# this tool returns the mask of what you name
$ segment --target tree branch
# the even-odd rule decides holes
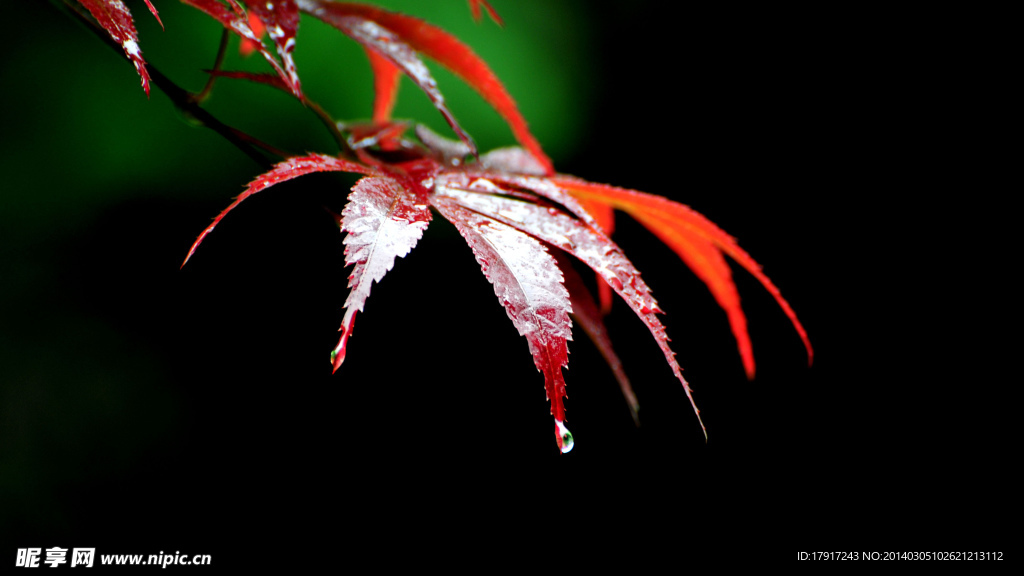
[[[147,63],[146,67],[154,84],[159,88],[184,115],[217,133],[265,169],[270,170],[274,163],[260,152],[257,147],[273,150],[271,146],[261,143],[251,136],[241,137],[242,132],[225,124],[201,107],[195,100],[193,95],[176,84],[151,64]],[[111,48],[124,58],[124,49],[76,5],[67,0],[62,0],[61,4],[79,21]]]

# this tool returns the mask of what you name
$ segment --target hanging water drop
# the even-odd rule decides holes
[[[567,453],[572,450],[574,443],[573,437],[571,433],[561,420],[555,419],[555,432],[557,445],[562,453]]]

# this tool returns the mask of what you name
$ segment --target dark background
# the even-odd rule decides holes
[[[695,558],[791,563],[800,550],[1002,550],[1013,558],[1016,545],[999,526],[1019,516],[1008,462],[1020,458],[1006,391],[1018,383],[1004,367],[1017,321],[1004,270],[985,248],[1010,244],[1009,229],[979,218],[999,216],[985,195],[996,186],[963,141],[987,116],[965,104],[984,74],[970,65],[959,30],[932,26],[942,15],[728,8],[665,11],[655,3],[495,3],[507,26],[473,25],[462,2],[439,2],[439,20],[423,7],[399,6],[463,35],[505,78],[561,172],[659,194],[690,205],[733,234],[776,283],[808,329],[817,357],[809,370],[798,338],[768,293],[736,267],[758,365],[757,380],[747,382],[723,313],[677,256],[624,216],[615,237],[652,287],[709,432],[706,444],[684,394],[645,328],[623,305],[615,307],[607,324],[640,400],[642,427],[635,428],[610,372],[583,334],[570,345],[568,421],[577,445],[568,456],[557,452],[541,376],[455,228],[437,218],[419,245],[373,290],[342,369],[333,377],[327,364],[346,294],[342,238],[324,207],[341,211],[351,178],[314,175],[270,189],[231,213],[184,270],[177,267],[196,235],[260,169],[210,132],[188,126],[157,89],[147,102],[129,65],[47,3],[14,3],[15,17],[33,23],[15,32],[3,71],[5,121],[0,336],[0,531],[7,556],[17,547],[97,547],[98,553],[211,553],[216,565],[336,566],[339,560],[369,556],[381,563],[457,559],[482,548],[496,558],[522,558],[554,549],[565,566],[621,555],[644,567],[649,554],[668,553],[682,566]],[[226,119],[296,151],[332,149],[306,113],[260,87],[234,85],[209,105]],[[175,4],[160,5],[167,34],[135,3],[144,52],[163,71],[187,70],[193,87],[219,34],[213,25],[175,61],[173,21],[201,22]],[[507,131],[473,100],[464,123],[484,148],[512,143]],[[406,84],[398,113],[440,125],[423,98]],[[437,74],[454,112],[462,120],[456,80]],[[341,116],[366,114],[367,93],[358,102],[332,101]],[[341,89],[369,84],[364,70],[333,77]],[[305,79],[330,68],[311,57],[298,62]],[[531,47],[521,62],[507,45]],[[332,89],[307,79],[311,91]]]

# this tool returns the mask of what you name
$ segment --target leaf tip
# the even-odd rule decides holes
[[[752,382],[755,378],[756,369],[752,357],[748,361],[748,358],[744,357],[744,367],[747,379]]]
[[[347,341],[352,332],[352,328],[354,324],[356,309],[350,308],[339,329],[341,333],[338,343],[331,353],[331,363],[333,368],[332,373],[336,373],[341,366],[345,359],[347,351]]]
[[[198,245],[203,237],[201,237],[194,242],[186,256],[179,267],[179,269],[183,269],[190,259],[195,252]]]
[[[158,22],[163,30],[165,30],[165,27],[160,17],[158,12],[151,2],[151,0],[144,0],[147,6],[152,14]]]
[[[337,371],[341,366],[344,360],[345,356],[344,350],[340,352],[336,349],[331,351],[330,357],[332,366],[332,374],[337,372]]]
[[[347,333],[342,335],[338,345],[331,352],[332,374],[337,372],[340,368],[344,361],[346,354]]]

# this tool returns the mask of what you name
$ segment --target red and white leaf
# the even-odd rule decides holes
[[[358,181],[354,187],[342,215],[340,226],[348,234],[344,240],[347,265],[354,266],[349,279],[350,292],[345,303],[346,313],[340,329],[342,333],[337,346],[330,356],[335,372],[344,360],[347,341],[352,332],[356,313],[362,311],[374,282],[379,282],[393,267],[396,257],[405,257],[417,243],[431,220],[429,205],[421,201],[414,192],[390,177],[367,177]]]
[[[501,171],[517,174],[544,176],[546,172],[545,166],[534,156],[528,151],[520,147],[513,146],[491,150],[480,157],[477,167],[491,171]]]
[[[563,277],[558,265],[542,244],[530,236],[496,220],[464,208],[451,197],[435,194],[431,202],[444,217],[453,223],[470,246],[485,275],[492,284],[496,294],[519,333],[526,338],[537,368],[544,374],[546,391],[556,423],[556,437],[563,452],[571,448],[571,438],[564,426],[565,414],[563,402],[565,384],[561,370],[568,362],[567,340],[571,340],[571,328],[569,295],[562,283]]]
[[[241,37],[253,43],[275,71],[289,87],[292,94],[299,98],[303,96],[300,87],[282,67],[263,44],[261,39],[251,28],[248,23],[248,16],[243,8],[234,0],[228,0],[231,7],[230,9],[218,0],[180,0],[198,9],[209,15],[222,24],[226,29],[230,30]]]
[[[705,217],[686,206],[659,196],[616,187],[588,182],[569,176],[560,175],[551,181],[579,198],[602,203],[627,212],[669,245],[682,257],[685,249],[682,244],[673,245],[673,238],[679,235],[679,229],[690,238],[703,240],[723,252],[738,263],[758,280],[773,297],[794,326],[806,349],[809,365],[813,360],[813,350],[806,332],[793,310],[778,289],[762,271],[761,266],[742,249],[734,239]],[[734,333],[739,332],[744,336],[736,336],[743,355],[743,339],[750,340],[746,335],[745,318],[740,322],[742,312],[737,299],[734,305],[726,298],[719,301],[729,315]],[[726,281],[714,266],[709,265],[697,273],[708,276],[725,287]],[[753,373],[752,355],[747,373]],[[688,256],[695,264],[698,259]]]
[[[198,237],[191,247],[181,266],[185,265],[205,238],[228,213],[249,197],[271,186],[309,173],[318,172],[336,171],[366,174],[372,174],[371,170],[363,165],[339,158],[318,154],[312,154],[304,157],[293,157],[279,163],[271,170],[261,175],[249,184],[245,191],[241,194],[224,210],[213,221]]]
[[[541,206],[518,198],[495,195],[500,189],[494,182],[506,179],[507,175],[494,175],[493,179],[451,172],[437,176],[435,193],[473,212],[499,221],[531,235],[571,254],[592,268],[614,289],[642,320],[655,338],[676,378],[680,381],[706,436],[706,432],[690,388],[672,351],[664,328],[656,314],[661,312],[647,285],[642,280],[638,271],[615,244],[596,227],[555,208]]]
[[[140,76],[142,85],[148,97],[150,90],[150,84],[151,80],[138,44],[138,36],[131,13],[121,0],[78,0],[81,5],[85,7],[112,39],[120,45]],[[150,9],[159,21],[159,17],[151,4]]]
[[[361,44],[368,50],[372,50],[405,73],[429,98],[458,136],[462,140],[476,153],[475,145],[470,136],[463,130],[447,107],[444,97],[430,71],[419,57],[415,49],[405,42],[402,37],[375,21],[357,13],[360,10],[350,10],[351,6],[343,3],[313,2],[316,6],[310,13],[338,29]]]
[[[296,34],[300,19],[299,12],[294,0],[259,0],[248,3],[249,8],[263,24],[275,45],[277,52],[280,57],[291,86],[300,88],[300,83],[293,56]]]
[[[476,90],[509,124],[517,140],[541,162],[547,174],[554,174],[552,163],[528,129],[527,124],[511,96],[488,66],[467,46],[450,34],[417,18],[391,12],[373,6],[325,0],[296,0],[301,10],[336,26],[348,33],[342,26],[341,20],[352,17],[377,24],[359,32],[369,41],[374,38],[370,31],[384,30],[390,33],[383,42],[390,42],[392,35],[406,46],[431,58],[447,68]],[[416,77],[410,74],[411,79],[420,84]],[[401,67],[402,62],[394,62]]]

